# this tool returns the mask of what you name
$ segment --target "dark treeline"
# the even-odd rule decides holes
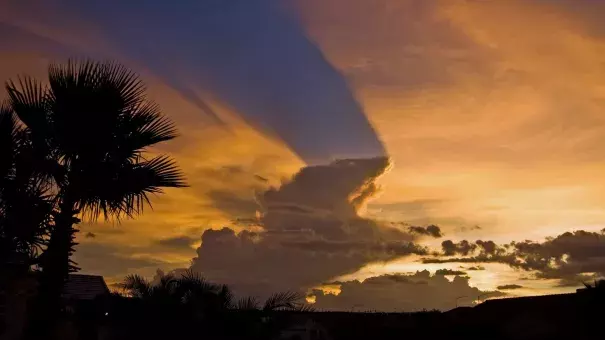
[[[180,276],[164,275],[159,277],[153,285],[137,275],[128,276],[120,286],[120,292],[112,294],[109,298],[96,303],[95,321],[97,325],[111,334],[111,339],[130,339],[138,337],[150,339],[165,339],[165,337],[211,339],[272,339],[278,337],[281,331],[289,326],[290,319],[287,313],[305,313],[313,310],[304,302],[304,295],[292,292],[275,293],[262,302],[254,297],[236,297],[228,286],[210,283],[198,274],[188,271]]]

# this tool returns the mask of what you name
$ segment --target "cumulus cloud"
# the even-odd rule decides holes
[[[497,250],[497,245],[492,241],[486,241],[478,240],[477,242],[476,240],[476,245],[480,247],[482,251],[488,254],[494,254]]]
[[[442,247],[444,254],[448,256],[457,254],[462,255],[467,255],[475,250],[477,246],[476,245],[465,240],[455,243],[450,240],[442,241]]]
[[[369,159],[353,159],[336,161],[328,165],[309,166],[302,169],[279,188],[272,188],[257,196],[258,209],[261,214],[258,218],[259,226],[255,229],[246,229],[238,233],[233,229],[207,230],[202,237],[202,243],[192,264],[192,269],[203,273],[209,280],[231,284],[237,292],[262,296],[278,290],[291,289],[305,290],[339,276],[355,271],[365,264],[376,261],[385,261],[412,254],[428,255],[427,249],[414,243],[415,236],[402,228],[359,216],[359,210],[379,191],[375,180],[389,168],[389,161],[384,158]]]
[[[410,226],[407,230],[411,233],[415,233],[420,235],[424,235],[431,236],[435,238],[439,238],[443,236],[441,230],[438,226],[434,225],[430,225],[426,227],[414,226]]]
[[[341,292],[337,295],[325,293],[319,290],[314,291],[316,302],[315,306],[320,309],[331,310],[350,310],[354,308],[358,310],[399,311],[415,311],[425,309],[449,310],[455,307],[458,299],[458,305],[469,305],[481,295],[486,293],[492,297],[505,295],[499,291],[490,292],[482,291],[469,285],[468,278],[459,276],[450,281],[442,275],[435,275],[431,276],[429,272],[425,270],[410,275],[398,274],[373,277],[361,282],[357,281],[341,282],[340,287]],[[464,295],[465,298],[457,299]]]
[[[580,285],[582,281],[596,277],[605,276],[605,234],[601,232],[591,232],[580,230],[572,232],[567,232],[555,237],[548,238],[543,242],[526,241],[514,242],[503,245],[497,245],[492,241],[477,241],[473,243],[463,241],[456,244],[449,240],[442,243],[444,251],[443,255],[449,256],[454,255],[472,255],[468,257],[438,258],[424,258],[422,263],[504,263],[514,268],[536,272],[535,278],[542,279],[559,279],[562,286]]]

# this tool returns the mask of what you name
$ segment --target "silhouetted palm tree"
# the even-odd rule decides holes
[[[233,296],[228,286],[224,285],[220,286],[209,282],[198,274],[191,271],[187,271],[178,278],[170,274],[160,276],[154,285],[142,277],[136,274],[127,276],[120,286],[128,296],[146,301],[146,302],[160,304],[178,304],[190,309],[193,313],[200,312],[207,313],[230,309],[232,305]]]
[[[162,320],[162,325],[155,329],[155,335],[168,333],[174,336],[175,330],[191,333],[195,329],[203,329],[210,338],[229,338],[264,339],[274,338],[277,333],[287,325],[288,314],[275,313],[279,311],[313,311],[310,307],[302,302],[303,295],[292,292],[277,293],[271,296],[262,304],[254,297],[248,297],[235,301],[229,286],[210,283],[199,274],[189,270],[180,276],[162,275],[153,284],[138,275],[128,275],[121,285],[127,295],[135,299],[134,308],[130,314],[134,315],[133,320],[138,325],[150,320]]]
[[[245,297],[234,302],[233,294],[227,285],[218,285],[209,282],[198,273],[188,270],[177,278],[170,274],[160,276],[157,283],[153,284],[137,274],[127,276],[120,285],[128,296],[149,301],[175,301],[185,306],[190,306],[200,308],[206,311],[232,310],[269,312],[276,311],[293,311],[308,310],[308,306],[302,302],[304,295],[294,292],[282,292],[271,295],[262,306],[255,297]]]
[[[45,244],[51,223],[51,214],[53,206],[49,192],[50,188],[48,181],[36,171],[36,167],[31,156],[32,148],[26,132],[19,124],[15,115],[8,106],[2,105],[0,109],[0,161],[0,276],[4,280],[10,276],[8,271],[14,274],[15,270],[21,273],[26,272],[36,263],[39,255]]]
[[[42,270],[39,285],[40,306],[45,306],[45,313],[54,313],[58,305],[62,288],[69,271],[77,270],[70,259],[74,250],[75,224],[80,222],[79,215],[95,221],[101,214],[105,219],[127,217],[141,213],[145,204],[149,204],[149,194],[161,193],[163,187],[181,187],[185,185],[183,177],[173,161],[165,155],[147,159],[144,154],[150,146],[176,138],[176,131],[172,122],[161,114],[157,105],[146,99],[144,86],[136,74],[117,64],[88,62],[77,63],[69,61],[67,65],[52,64],[49,69],[49,86],[45,87],[35,80],[27,77],[16,82],[8,81],[7,86],[11,107],[24,125],[32,141],[32,145],[37,154],[53,163],[48,168],[56,186],[57,210],[49,242],[40,262]]]

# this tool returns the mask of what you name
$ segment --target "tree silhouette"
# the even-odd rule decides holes
[[[51,223],[52,199],[49,193],[50,185],[46,178],[37,172],[30,141],[26,132],[19,124],[17,119],[9,106],[3,105],[0,108],[0,173],[0,273],[3,283],[14,274],[27,272],[32,265],[36,264],[39,255],[44,247]]]
[[[44,324],[58,309],[61,290],[69,272],[77,270],[70,258],[74,250],[75,226],[82,217],[95,221],[100,215],[106,219],[132,217],[142,212],[145,205],[150,204],[149,195],[161,193],[163,187],[185,187],[183,176],[173,161],[165,155],[146,159],[145,152],[151,146],[177,137],[174,124],[160,113],[158,106],[145,98],[145,87],[136,74],[117,64],[86,61],[81,63],[70,61],[65,65],[53,64],[48,69],[48,87],[29,77],[21,78],[16,82],[8,81],[7,86],[10,106],[23,124],[38,158],[46,160],[43,170],[53,177],[56,194],[56,212],[48,245],[39,263],[41,270],[37,306],[34,310],[38,324]],[[38,334],[44,337],[47,330],[37,325]]]
[[[209,282],[202,277],[197,273],[188,270],[178,278],[172,275],[160,275],[157,283],[153,284],[142,277],[138,275],[128,275],[120,285],[127,296],[143,300],[149,303],[156,304],[178,304],[187,308],[194,312],[215,312],[232,308],[232,303],[233,295],[228,286],[224,285],[220,286]]]
[[[209,282],[198,273],[189,270],[178,277],[171,275],[160,275],[153,284],[138,275],[128,275],[120,285],[126,295],[139,303],[132,313],[140,318],[149,318],[155,320],[162,320],[163,326],[154,329],[155,335],[167,333],[173,336],[175,330],[187,332],[186,328],[192,326],[197,329],[202,328],[208,333],[217,337],[259,339],[273,338],[285,325],[284,316],[276,312],[313,311],[309,306],[301,302],[304,296],[293,292],[286,292],[273,294],[262,304],[254,297],[247,297],[235,300],[230,288],[226,285],[220,285]]]
[[[258,311],[268,312],[279,311],[293,311],[310,310],[307,305],[301,302],[305,296],[291,291],[276,293],[267,298],[263,305],[254,297],[243,297],[235,302],[233,293],[227,285],[219,285],[209,282],[198,273],[188,270],[178,278],[170,274],[166,275],[160,274],[156,284],[151,283],[139,275],[128,275],[120,285],[127,296],[152,302],[161,303],[171,302],[176,303],[206,312],[217,312],[223,310]]]

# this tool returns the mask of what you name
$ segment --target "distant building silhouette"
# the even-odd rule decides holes
[[[70,274],[66,283],[65,283],[62,295],[63,299],[71,301],[93,300],[97,297],[110,294],[110,292],[102,276],[94,275]]]

